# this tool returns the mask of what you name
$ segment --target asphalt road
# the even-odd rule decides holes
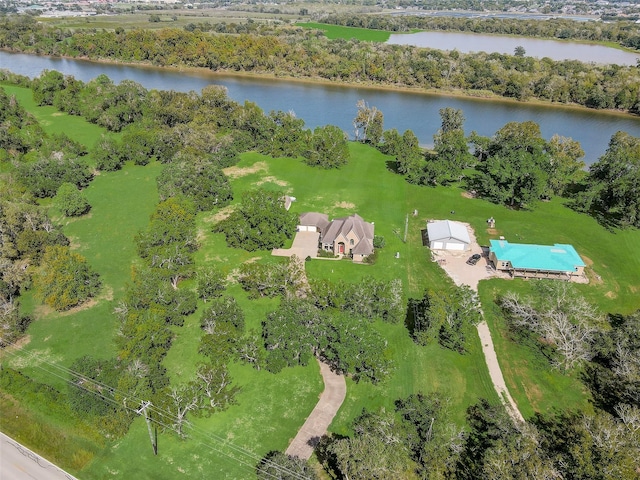
[[[5,480],[76,480],[74,477],[4,434],[0,431],[0,479]]]

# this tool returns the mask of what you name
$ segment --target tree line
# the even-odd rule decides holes
[[[30,53],[147,63],[162,66],[182,66],[199,67],[217,71],[269,73],[284,77],[317,78],[342,82],[403,86],[416,88],[483,92],[487,94],[522,100],[533,98],[551,102],[568,103],[599,109],[614,109],[635,113],[640,112],[640,74],[635,67],[587,64],[576,61],[558,61],[500,54],[447,52],[418,47],[391,45],[340,39],[328,40],[322,33],[297,27],[284,26],[264,34],[212,34],[197,30],[163,29],[158,31],[138,30],[113,32],[102,30],[75,32],[65,31],[37,23],[28,17],[0,18],[0,47]],[[95,114],[99,116],[102,110],[96,109]]]
[[[556,196],[570,198],[570,207],[591,215],[607,226],[623,227],[640,227],[640,138],[619,131],[611,137],[606,153],[585,172],[582,160],[584,153],[578,141],[555,135],[548,141],[542,138],[539,125],[532,121],[509,122],[490,137],[481,136],[474,132],[466,136],[464,130],[464,115],[461,110],[446,108],[440,110],[441,127],[434,136],[434,151],[423,151],[414,133],[410,129],[401,134],[395,129],[383,130],[383,114],[374,107],[359,101],[354,127],[361,141],[373,145],[384,153],[395,157],[395,171],[405,177],[408,182],[423,185],[438,185],[461,184],[480,197],[515,208],[533,208],[538,201]]]
[[[633,21],[603,22],[581,22],[559,18],[550,18],[545,20],[521,18],[501,18],[485,17],[465,18],[449,16],[405,15],[401,16],[379,15],[344,15],[333,14],[322,17],[319,21],[329,24],[396,32],[409,32],[413,30],[446,31],[458,31],[482,34],[513,35],[525,37],[560,39],[565,40],[582,40],[596,42],[612,42],[631,49],[640,50],[640,29]]]

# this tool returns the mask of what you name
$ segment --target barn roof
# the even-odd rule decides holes
[[[437,221],[427,223],[427,227],[428,237],[430,242],[437,241],[457,240],[470,245],[471,240],[466,226],[460,223],[447,220]]]

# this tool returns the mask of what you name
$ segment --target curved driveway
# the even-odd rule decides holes
[[[346,395],[346,384],[344,376],[333,373],[328,365],[318,360],[325,387],[315,407],[285,452],[287,455],[299,457],[300,459],[307,460],[311,457],[314,448],[320,439],[326,432],[333,419],[344,400]]]

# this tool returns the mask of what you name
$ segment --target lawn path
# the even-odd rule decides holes
[[[285,452],[287,455],[299,457],[300,459],[307,460],[311,457],[314,448],[320,439],[326,432],[333,419],[344,400],[346,395],[346,383],[344,377],[331,371],[330,366],[318,360],[325,387],[315,407]]]

